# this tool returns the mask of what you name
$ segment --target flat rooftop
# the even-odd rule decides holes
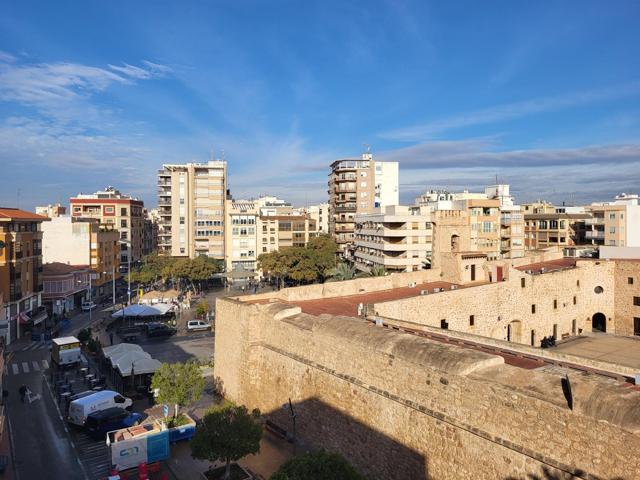
[[[450,290],[453,285],[456,288],[464,288],[461,286],[446,282],[429,282],[418,284],[414,287],[400,287],[392,289],[376,291],[356,295],[337,297],[328,297],[310,300],[290,301],[283,301],[281,302],[299,306],[303,312],[312,315],[330,314],[337,316],[347,316],[358,317],[358,304],[366,305],[409,298],[421,295],[421,290],[426,290],[431,294],[437,289]],[[260,299],[262,300],[249,301],[248,303],[269,303],[270,299]]]
[[[524,271],[530,271],[534,274],[548,273],[549,272],[562,270],[576,267],[576,258],[559,258],[561,259],[552,260],[524,265],[515,267],[517,270]]]
[[[558,352],[620,365],[638,369],[638,373],[640,373],[640,338],[614,336],[607,334],[600,334],[594,333],[593,335],[574,337],[558,344],[552,351]]]

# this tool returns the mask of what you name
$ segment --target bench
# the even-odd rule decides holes
[[[265,429],[280,438],[284,439],[288,436],[286,430],[279,426],[269,420],[268,419],[265,423]]]

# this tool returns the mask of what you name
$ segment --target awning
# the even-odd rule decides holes
[[[25,312],[21,312],[18,316],[19,323],[22,325],[25,325],[29,323],[31,319],[29,315]]]
[[[127,343],[121,343],[116,345],[105,347],[103,347],[103,355],[107,358],[114,358],[126,353],[134,351],[140,352],[144,351],[140,345]]]
[[[37,325],[41,323],[48,318],[48,315],[46,311],[41,311],[33,317],[32,316],[33,325]]]
[[[143,317],[162,316],[173,310],[173,306],[165,304],[144,305],[142,304],[134,304],[126,307],[117,311],[112,314],[113,319],[114,318],[126,316],[127,317]]]

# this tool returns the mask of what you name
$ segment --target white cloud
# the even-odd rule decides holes
[[[428,139],[447,131],[477,125],[489,124],[511,119],[519,118],[538,113],[554,111],[605,101],[640,95],[640,81],[627,84],[555,96],[544,97],[495,106],[484,109],[467,112],[441,119],[385,132],[378,135],[382,138],[403,141],[420,141]]]

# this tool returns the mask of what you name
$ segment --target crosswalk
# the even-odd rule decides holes
[[[73,441],[76,448],[80,459],[91,479],[95,479],[104,478],[108,473],[111,466],[109,452],[105,440],[95,440],[90,437],[84,432],[73,428],[71,432]]]
[[[49,369],[49,364],[48,360],[44,359],[39,361],[36,360],[19,362],[15,362],[5,367],[5,374],[10,375],[16,375],[33,373],[37,373]]]
[[[20,349],[20,351],[30,351],[42,349],[48,349],[51,343],[51,341],[36,341],[38,342],[33,342],[30,344]]]

